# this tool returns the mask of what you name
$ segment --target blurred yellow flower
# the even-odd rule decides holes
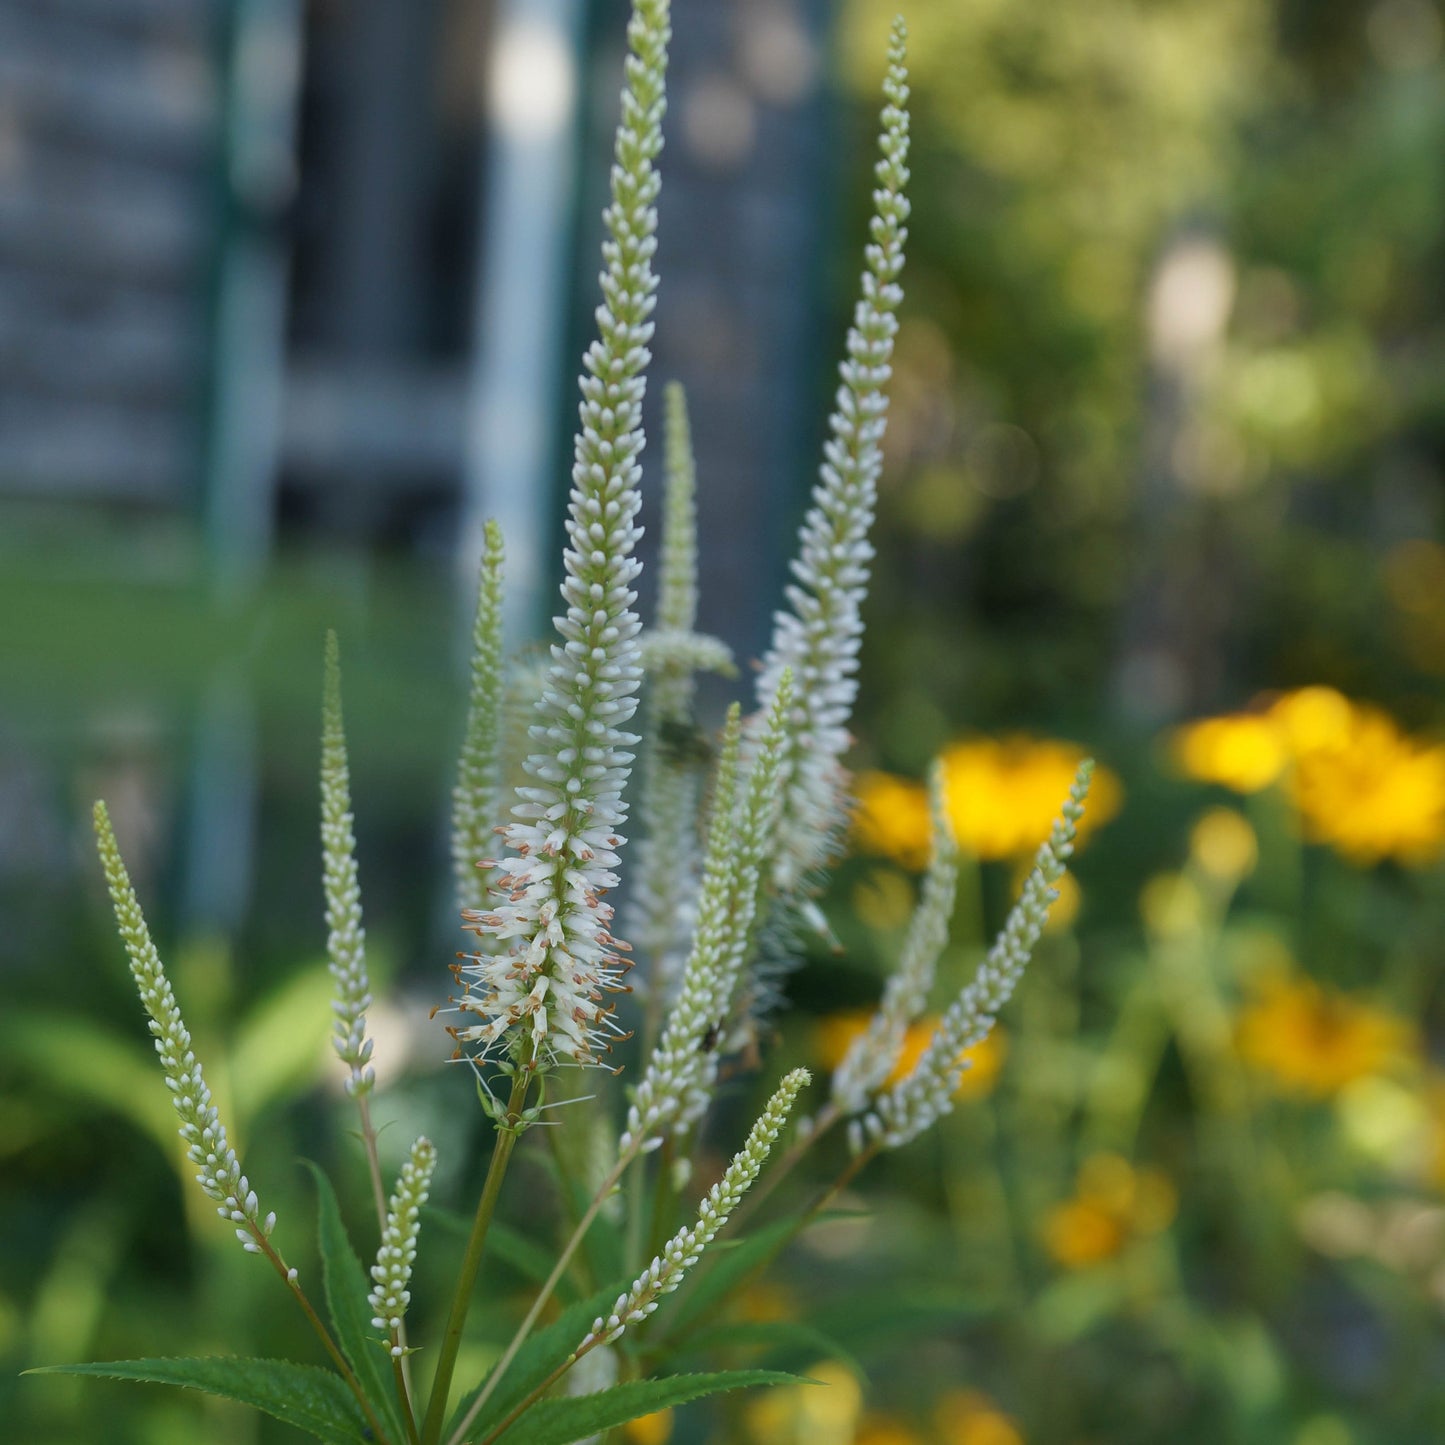
[[[1408,864],[1428,863],[1445,847],[1445,744],[1429,744],[1407,736],[1390,716],[1376,709],[1355,706],[1346,738],[1336,743],[1307,749],[1297,759],[1292,788],[1308,838],[1331,846],[1355,864],[1369,866],[1391,857]]]
[[[854,1438],[854,1445],[923,1445],[920,1436],[904,1423],[892,1417],[871,1414],[863,1421]]]
[[[906,868],[918,870],[927,866],[931,852],[931,822],[927,788],[923,784],[885,772],[870,771],[859,774],[854,781],[856,807],[853,818],[853,838],[861,851],[894,860]]]
[[[1222,883],[1235,883],[1253,871],[1258,859],[1258,844],[1254,829],[1243,815],[1231,808],[1217,807],[1204,812],[1196,822],[1190,834],[1190,853],[1199,868],[1210,877]]]
[[[872,868],[854,887],[851,896],[853,911],[865,925],[881,932],[888,932],[901,927],[910,919],[916,901],[914,889],[907,877],[892,867]]]
[[[1223,785],[1238,793],[1252,793],[1267,787],[1283,773],[1289,759],[1278,727],[1269,718],[1248,713],[1204,719],[1181,727],[1172,735],[1172,752],[1182,773],[1200,782]]]
[[[671,1436],[673,1427],[673,1413],[670,1408],[632,1419],[623,1426],[626,1440],[633,1445],[665,1445]]]
[[[1331,687],[1311,686],[1280,695],[1265,710],[1204,719],[1175,731],[1172,751],[1183,773],[1200,781],[1220,784],[1245,794],[1284,778],[1310,841],[1328,844],[1354,864],[1370,866],[1390,857],[1411,865],[1428,862],[1445,849],[1445,745],[1409,737],[1385,711],[1352,701]]]
[[[1083,1269],[1118,1256],[1132,1239],[1163,1232],[1174,1218],[1178,1199],[1173,1184],[1163,1172],[1151,1167],[1136,1168],[1120,1155],[1106,1153],[1089,1157],[1079,1169],[1074,1197],[1053,1208],[1045,1223],[1044,1242],[1051,1256],[1066,1269]]]
[[[755,1393],[744,1406],[747,1439],[751,1445],[853,1445],[863,1398],[857,1380],[845,1366],[835,1361],[821,1361],[802,1371],[812,1383],[772,1387]]]
[[[1015,1422],[987,1396],[979,1391],[952,1391],[942,1397],[935,1410],[935,1423],[943,1445],[1024,1445],[1024,1439]]]
[[[1149,933],[1161,938],[1180,938],[1199,931],[1203,924],[1206,911],[1205,900],[1198,886],[1185,874],[1170,872],[1156,875],[1148,881],[1141,891],[1139,904],[1141,916]]]
[[[1324,987],[1309,978],[1281,976],[1270,979],[1260,987],[1257,998],[1242,1010],[1237,1023],[1236,1046],[1241,1057],[1273,1082],[1281,1092],[1316,1098],[1330,1097],[1355,1080],[1387,1070],[1412,1054],[1415,1034],[1407,1022],[1336,990]]]
[[[942,753],[948,814],[959,846],[982,860],[1007,859],[1032,852],[1045,840],[1073,781],[1084,751],[1071,743],[1014,736],[1000,739],[978,738],[957,741]],[[1117,776],[1101,766],[1095,772],[1087,809],[1080,826],[1081,839],[1113,817],[1120,807],[1123,792]]]
[[[992,1091],[1007,1054],[1007,1042],[1002,1029],[996,1024],[987,1037],[961,1055],[969,1064],[961,1079],[956,1097],[967,1099],[984,1097]],[[831,1071],[841,1064],[852,1042],[865,1031],[872,1016],[871,1010],[848,1010],[826,1016],[818,1022],[813,1055],[821,1068]],[[939,1016],[929,1015],[908,1026],[896,1065],[884,1085],[890,1087],[908,1077],[916,1066],[938,1026]]]

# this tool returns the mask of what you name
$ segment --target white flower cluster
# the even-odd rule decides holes
[[[452,855],[459,910],[479,910],[485,906],[487,870],[479,865],[493,849],[493,832],[499,810],[501,702],[504,694],[502,614],[503,602],[504,546],[500,525],[487,521],[472,641],[468,713],[452,802]]]
[[[628,1326],[639,1323],[656,1310],[660,1298],[677,1289],[687,1271],[722,1228],[760,1172],[789,1115],[798,1094],[812,1079],[807,1069],[798,1068],[786,1075],[721,1179],[701,1201],[696,1222],[680,1230],[615,1303],[608,1317],[598,1317],[576,1353],[616,1340]]]
[[[469,955],[457,972],[466,992],[453,1004],[480,1021],[451,1031],[458,1042],[478,1044],[483,1058],[520,1037],[533,1061],[596,1064],[620,1032],[606,996],[621,990],[624,946],[607,932],[613,909],[601,897],[614,886],[626,806],[623,796],[637,738],[624,730],[635,713],[641,676],[635,591],[639,461],[644,441],[641,420],[656,283],[652,270],[659,182],[654,163],[662,144],[669,7],[665,0],[638,0],[628,29],[629,53],[607,210],[598,337],[586,353],[568,520],[562,592],[566,607],[530,734],[535,749],[525,766],[532,784],[521,788],[505,836],[512,854],[497,865],[498,902],[465,920],[478,934],[509,944],[506,953]]]
[[[321,830],[329,967],[335,982],[333,1045],[340,1059],[351,1068],[346,1088],[353,1095],[364,1095],[373,1088],[375,1076],[370,1061],[374,1042],[366,1037],[366,1014],[372,1003],[367,966],[349,781],[349,770],[342,708],[339,650],[336,634],[331,630],[326,639],[321,772]]]
[[[180,1123],[179,1133],[187,1148],[187,1158],[199,1169],[195,1179],[216,1205],[219,1216],[237,1226],[236,1235],[248,1253],[262,1253],[259,1240],[270,1236],[275,1224],[274,1212],[261,1216],[259,1202],[240,1166],[191,1046],[191,1040],[125,867],[105,805],[97,801],[93,814],[99,854],[120,933],[128,954],[130,969],[149,1018],[149,1026]]]
[[[878,1099],[874,1111],[863,1118],[854,1142],[867,1135],[889,1149],[910,1142],[950,1110],[967,1062],[960,1056],[987,1037],[1001,1008],[1011,996],[1028,963],[1058,893],[1057,884],[1072,853],[1093,770],[1092,760],[1081,762],[1074,785],[1047,841],[1040,846],[1032,869],[1005,926],[973,978],[946,1012],[913,1072]]]
[[[428,1197],[430,1183],[437,1157],[434,1145],[424,1136],[415,1141],[392,1194],[376,1262],[370,1270],[374,1285],[369,1296],[373,1326],[389,1333],[391,1354],[399,1358],[404,1352],[399,1335],[410,1298],[409,1284],[416,1255],[421,1209]]]
[[[740,739],[739,709],[735,703],[727,716],[693,940],[676,1001],[632,1101],[619,1150],[655,1146],[668,1128],[687,1128],[703,1114],[712,1095],[720,1056],[720,1033],[733,1006],[746,961],[764,865],[774,842],[780,801],[780,770],[793,694],[791,673],[783,672],[741,803],[737,800]]]
[[[946,815],[942,767],[936,763],[930,777],[933,857],[894,972],[890,977],[881,1001],[866,1030],[854,1040],[832,1079],[832,1101],[844,1115],[861,1111],[893,1071],[900,1055],[909,1025],[923,1013],[933,983],[937,962],[947,943],[956,894],[959,851]]]
[[[778,612],[758,686],[761,701],[770,701],[783,668],[792,668],[796,683],[795,720],[788,761],[781,843],[774,866],[774,888],[784,899],[807,885],[810,875],[830,861],[845,821],[846,782],[841,760],[851,743],[848,726],[857,692],[856,674],[863,627],[861,612],[873,550],[868,537],[875,509],[888,402],[885,388],[890,376],[906,238],[909,131],[905,28],[901,19],[894,21],[889,52],[873,214],[853,326],[849,331],[824,460],[801,531],[799,556],[790,565],[795,580],[787,589],[788,610]]]

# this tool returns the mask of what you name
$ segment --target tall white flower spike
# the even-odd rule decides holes
[[[479,866],[494,848],[493,830],[498,820],[500,797],[500,749],[501,717],[504,694],[502,617],[503,599],[504,549],[500,526],[491,519],[486,524],[472,641],[468,713],[453,794],[451,846],[459,909],[483,910],[487,895],[487,869]]]
[[[680,1230],[617,1300],[608,1316],[598,1317],[576,1352],[577,1356],[594,1347],[614,1341],[629,1327],[640,1323],[655,1311],[661,1298],[677,1289],[685,1274],[719,1232],[757,1178],[792,1109],[799,1092],[811,1081],[809,1071],[799,1068],[786,1075],[720,1181],[714,1185],[701,1202],[696,1222]]]
[[[780,797],[780,769],[793,693],[790,673],[783,673],[742,800],[737,799],[739,716],[736,704],[730,712],[724,738],[693,940],[676,1002],[635,1093],[619,1148],[624,1155],[632,1146],[655,1147],[669,1129],[685,1129],[704,1114],[715,1087],[720,1055],[720,1035],[735,1002],[748,954],[762,873],[775,837]]]
[[[898,1061],[909,1025],[923,1013],[933,982],[938,959],[946,945],[956,896],[958,850],[946,813],[943,768],[935,762],[930,778],[933,857],[894,972],[889,978],[883,997],[866,1030],[851,1045],[832,1079],[832,1102],[843,1115],[859,1112],[889,1077]]]
[[[333,1002],[333,1045],[338,1056],[351,1070],[345,1087],[352,1096],[364,1096],[373,1088],[375,1076],[370,1061],[374,1044],[366,1035],[366,1014],[372,1002],[367,965],[349,780],[349,768],[343,718],[338,640],[334,631],[327,632],[323,708],[321,783],[321,830],[328,959],[336,990]]]
[[[945,1013],[930,1043],[912,1072],[880,1098],[855,1132],[855,1145],[865,1136],[890,1149],[910,1142],[952,1109],[959,1082],[968,1065],[961,1055],[984,1039],[1021,978],[1044,927],[1074,845],[1093,770],[1092,760],[1081,762],[1075,782],[1048,839],[1040,847],[1020,897],[976,975]]]
[[[849,331],[824,460],[799,537],[799,554],[790,565],[794,580],[785,593],[789,608],[776,613],[773,635],[757,687],[764,713],[785,667],[793,670],[796,690],[779,847],[773,869],[773,889],[785,899],[804,890],[817,870],[831,862],[846,820],[846,778],[841,761],[851,742],[848,726],[857,692],[856,673],[863,629],[862,612],[873,549],[868,537],[874,515],[888,403],[886,387],[890,377],[910,205],[907,198],[909,135],[906,29],[901,18],[894,20],[890,41],[870,234],[853,324]]]
[[[475,1044],[484,1059],[520,1040],[529,1060],[543,1066],[559,1061],[596,1065],[620,1034],[608,996],[622,989],[624,946],[607,931],[613,912],[602,896],[619,882],[615,873],[627,809],[623,796],[637,738],[625,729],[636,711],[641,673],[635,595],[639,460],[644,442],[641,420],[656,284],[652,269],[659,179],[654,163],[661,148],[669,22],[668,0],[637,0],[628,29],[629,51],[605,226],[599,336],[586,353],[564,557],[565,610],[530,733],[535,749],[525,765],[532,784],[518,789],[513,821],[503,830],[511,854],[497,865],[497,899],[465,921],[473,932],[506,945],[505,952],[468,955],[456,971],[465,991],[452,1004],[477,1022],[451,1029],[458,1044]]]
[[[369,1296],[373,1326],[388,1333],[391,1354],[398,1358],[405,1353],[400,1334],[410,1297],[409,1286],[416,1254],[421,1208],[426,1202],[437,1157],[434,1145],[425,1136],[416,1140],[402,1169],[390,1202],[376,1262],[370,1270],[374,1284]]]
[[[241,1169],[192,1048],[189,1035],[124,864],[105,805],[97,801],[93,815],[99,855],[131,971],[149,1019],[149,1026],[180,1123],[179,1132],[203,1192],[214,1202],[221,1218],[236,1226],[237,1237],[248,1253],[262,1253],[261,1241],[269,1237],[276,1221],[274,1213],[262,1215],[258,1198]]]

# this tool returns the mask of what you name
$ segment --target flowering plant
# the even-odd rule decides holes
[[[731,706],[711,774],[675,737],[693,733],[693,676],[730,667],[726,647],[696,632],[694,476],[682,393],[668,392],[661,586],[655,624],[646,630],[636,609],[643,408],[657,279],[653,272],[669,23],[668,0],[634,0],[603,250],[598,335],[585,354],[557,633],[526,730],[524,780],[504,799],[505,681],[501,641],[502,537],[490,527],[481,564],[470,707],[453,806],[453,854],[461,923],[476,941],[453,968],[455,991],[439,1008],[496,1135],[446,1317],[436,1334],[410,1317],[411,1279],[438,1151],[419,1137],[388,1194],[378,1159],[368,979],[336,638],[328,636],[323,697],[321,837],[337,1055],[345,1067],[370,1172],[379,1243],[368,1277],[351,1248],[331,1186],[318,1170],[324,1312],[279,1244],[278,1223],[240,1166],[139,905],[103,802],[94,809],[100,859],[195,1178],[247,1252],[265,1259],[321,1340],[330,1368],[273,1360],[139,1360],[62,1369],[197,1388],[257,1407],[333,1445],[488,1445],[495,1440],[561,1445],[696,1397],[780,1378],[759,1369],[643,1377],[630,1338],[695,1269],[757,1180],[811,1080],[805,1069],[787,1071],[729,1165],[692,1211],[679,1206],[723,1068],[753,1065],[803,932],[826,927],[815,900],[851,813],[844,758],[853,703],[907,221],[908,94],[902,22],[892,29],[869,240],[821,472],[751,712]],[[801,1122],[771,1180],[844,1123],[851,1154],[824,1200],[731,1258],[734,1288],[878,1153],[907,1145],[952,1107],[967,1052],[984,1039],[1027,965],[1073,848],[1091,772],[1085,760],[1000,936],[909,1069],[898,1068],[907,1038],[927,1008],[952,914],[958,859],[939,772],[931,796],[932,861],[893,979],[835,1071],[827,1100]],[[631,1032],[618,1006],[632,993],[639,998],[640,1072],[624,1099],[591,1099],[608,1156],[589,1200],[506,1348],[481,1381],[457,1381],[459,1350],[499,1197],[518,1143],[565,1101],[571,1069],[607,1071]],[[538,1326],[589,1237],[627,1185],[631,1186],[620,1275]],[[643,949],[638,984],[607,895],[618,886],[633,791],[644,834],[625,925]]]

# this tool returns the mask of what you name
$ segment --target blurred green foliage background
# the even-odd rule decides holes
[[[879,987],[914,885],[918,777],[950,747],[971,870],[945,974],[958,983],[1007,909],[1021,849],[989,840],[1053,782],[1047,750],[976,742],[1023,734],[1093,751],[1117,783],[1117,808],[1081,852],[1079,884],[953,1119],[864,1178],[847,1202],[869,1213],[818,1226],[739,1307],[753,1320],[802,1319],[827,1337],[763,1356],[828,1382],[638,1425],[630,1438],[892,1445],[1221,1445],[1417,1445],[1445,1437],[1445,1071],[1440,1066],[1445,897],[1445,25],[1434,0],[1105,0],[1072,9],[1001,0],[912,0],[915,210],[857,731],[866,810],[827,903],[844,948],[802,969],[779,1053],[825,1063]],[[365,1196],[359,1155],[329,1061],[314,782],[321,629],[341,629],[372,968],[389,984],[375,1021],[388,1161],[422,1128],[440,1147],[436,1199],[455,1204],[477,1183],[485,1125],[426,1011],[444,996],[453,931],[441,828],[461,708],[451,577],[403,560],[359,570],[343,551],[282,555],[255,601],[225,611],[174,562],[185,541],[120,529],[6,553],[0,568],[0,794],[6,814],[0,1031],[0,1434],[22,1442],[259,1445],[287,1435],[240,1412],[148,1389],[16,1376],[29,1363],[203,1351],[310,1355],[303,1328],[185,1184],[167,1104],[88,852],[88,801],[106,795],[225,1116],[298,1247],[313,1204],[295,1156],[319,1157]],[[861,176],[889,6],[854,0],[838,9],[837,60],[848,176]],[[196,835],[216,792],[243,775],[258,789],[254,837]],[[841,224],[825,265],[841,325],[856,258],[858,224]],[[546,1165],[533,1157],[513,1185],[509,1220],[532,1231]],[[438,1226],[424,1254],[419,1300],[444,1300],[449,1236]],[[485,1283],[511,1304],[526,1270],[499,1259]],[[218,875],[255,906],[217,917]],[[482,1363],[499,1331],[484,1323],[470,1351]]]

